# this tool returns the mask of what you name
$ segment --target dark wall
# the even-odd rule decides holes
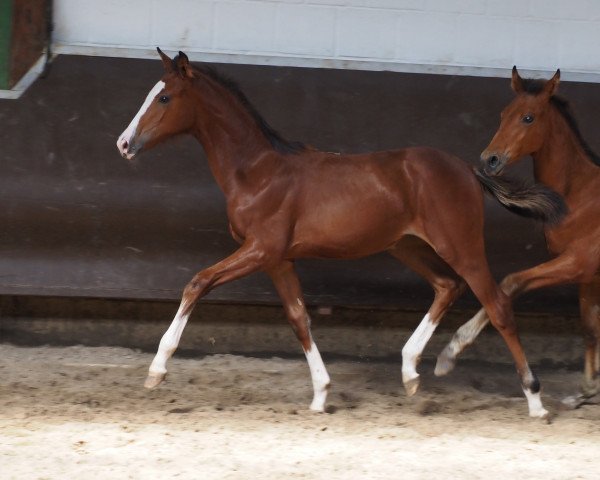
[[[62,56],[55,60],[48,78],[38,81],[19,101],[0,101],[0,225],[0,294],[177,299],[190,276],[236,249],[236,244],[229,237],[223,197],[213,181],[199,144],[185,137],[144,154],[133,167],[120,157],[114,144],[162,73],[161,61]],[[216,65],[219,70],[234,78],[264,117],[287,138],[301,140],[324,150],[355,152],[419,145],[437,146],[474,163],[497,127],[500,110],[512,97],[507,79],[237,65]],[[427,285],[386,255],[355,261],[299,261],[299,270],[309,303],[396,306],[404,308],[426,308],[432,297]],[[487,201],[486,234],[489,260],[496,278],[546,259],[545,246],[540,226],[505,212],[491,201]],[[593,147],[599,146],[594,129],[595,112],[600,111],[598,85],[563,82],[561,92],[572,102],[583,133]],[[258,274],[213,291],[209,299],[254,303],[278,301],[267,278]],[[574,289],[557,288],[542,294],[530,295],[518,304],[518,308],[540,311],[576,309]],[[516,172],[528,176],[530,167],[525,163]]]

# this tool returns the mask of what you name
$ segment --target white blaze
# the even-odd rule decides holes
[[[128,153],[128,148],[131,142],[131,140],[137,129],[140,120],[159,93],[164,89],[165,85],[164,81],[159,81],[150,91],[140,109],[132,120],[129,125],[119,137],[117,142],[117,146],[122,156],[128,159],[132,159],[133,154]]]

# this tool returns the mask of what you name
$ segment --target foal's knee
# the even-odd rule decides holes
[[[193,277],[193,278],[186,286],[183,293],[184,297],[188,298],[192,298],[200,296],[205,293],[208,289],[210,282],[210,278],[206,275],[199,273]]]
[[[435,291],[437,296],[446,300],[452,303],[457,297],[461,295],[465,288],[466,284],[462,279],[456,278],[443,278],[445,279],[438,280],[434,286]]]

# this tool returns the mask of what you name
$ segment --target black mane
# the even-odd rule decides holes
[[[600,156],[592,150],[588,143],[584,139],[580,131],[572,112],[568,101],[561,97],[554,94],[550,99],[551,104],[554,106],[563,117],[582,147],[584,151],[593,163],[600,166]],[[536,79],[522,79],[522,85],[525,92],[532,95],[537,95],[541,93],[547,81]]]
[[[196,66],[194,68],[230,91],[240,102],[256,122],[259,128],[275,150],[280,153],[287,154],[299,153],[308,149],[302,142],[293,141],[289,141],[282,137],[276,130],[272,128],[251,103],[246,96],[240,89],[236,82],[224,76],[212,68],[206,65]]]

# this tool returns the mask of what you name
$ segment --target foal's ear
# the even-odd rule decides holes
[[[513,66],[512,72],[511,87],[515,93],[520,93],[524,92],[525,89],[523,84],[523,80],[520,76],[517,70],[517,66]]]
[[[174,68],[173,66],[173,62],[158,46],[157,48],[157,52],[158,52],[160,56],[166,71],[168,73],[172,72]]]
[[[560,69],[557,70],[553,77],[544,84],[543,93],[549,98],[553,96],[557,92],[560,79]]]
[[[177,57],[175,57],[174,62],[176,66],[177,71],[182,78],[193,78],[194,74],[193,70],[190,64],[189,65],[189,60],[186,54],[180,51]]]

